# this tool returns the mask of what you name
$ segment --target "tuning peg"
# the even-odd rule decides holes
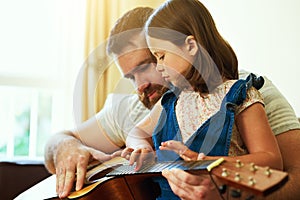
[[[268,176],[270,176],[272,173],[271,169],[269,168],[271,167],[267,167],[265,171],[265,174]]]
[[[250,171],[255,172],[259,169],[258,168],[254,163],[250,163]]]
[[[248,185],[253,186],[257,183],[256,182],[253,177],[249,177],[249,180]]]
[[[234,180],[238,182],[241,180],[240,174],[237,172],[236,174],[235,172],[235,176]]]
[[[224,168],[223,167],[221,176],[223,177],[227,177],[229,174],[226,168]]]
[[[236,160],[236,165],[234,165],[238,168],[241,168],[244,164],[239,160]]]

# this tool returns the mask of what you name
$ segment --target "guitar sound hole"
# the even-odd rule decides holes
[[[117,165],[112,168],[108,168],[104,170],[98,172],[92,176],[89,180],[93,182],[94,181],[98,180],[106,176],[106,174],[107,174],[114,170],[114,168],[119,166],[121,165]]]

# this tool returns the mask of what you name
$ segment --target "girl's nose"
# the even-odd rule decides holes
[[[156,69],[158,72],[162,72],[164,69],[162,64],[158,64],[156,65]]]

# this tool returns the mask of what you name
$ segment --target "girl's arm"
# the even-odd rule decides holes
[[[238,156],[229,157],[229,156],[223,158],[228,161],[235,162],[237,159],[245,163],[254,163],[260,166],[268,166],[275,169],[283,170],[283,162],[280,150],[276,139],[272,131],[267,119],[263,105],[260,103],[255,103],[247,108],[236,116],[235,123],[248,150],[249,154]],[[215,159],[220,158],[217,156],[205,156],[204,160]]]
[[[263,166],[269,166],[272,168],[283,170],[283,164],[280,150],[275,137],[268,122],[268,121],[263,105],[260,103],[255,103],[240,113],[236,117],[236,125],[247,148],[249,152],[249,154],[241,156],[233,157],[234,160],[239,159],[245,162],[253,162],[258,165]]]
[[[250,163],[252,162],[260,166],[268,166],[275,169],[283,170],[283,163],[281,153],[276,139],[274,135],[268,122],[266,114],[263,105],[260,103],[255,103],[250,106],[237,115],[235,121],[237,127],[246,146],[248,150],[249,154],[244,155],[240,156],[234,156],[232,157],[228,156],[223,158],[228,161],[235,162],[237,159],[245,163]],[[203,160],[217,159],[221,157],[217,156],[205,156]]]
[[[154,158],[154,155],[152,147],[153,146],[152,141],[152,134],[160,116],[162,109],[161,103],[162,102],[158,101],[153,108],[149,114],[134,128],[130,131],[127,137],[126,142],[126,147],[122,153],[122,157],[124,157],[130,161],[130,164],[137,163],[136,168],[137,171],[142,165],[143,161],[148,160]]]

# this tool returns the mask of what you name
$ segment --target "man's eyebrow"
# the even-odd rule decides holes
[[[148,58],[138,63],[135,68],[130,72],[133,72],[138,71],[141,66],[145,64],[149,64],[154,62],[152,58]]]
[[[155,61],[151,58],[153,57],[150,57],[144,60],[137,64],[139,65],[136,66],[142,66],[140,65],[152,63]]]
[[[134,69],[133,69],[128,73],[123,76],[126,78],[130,78],[132,74],[139,70],[142,65],[147,64],[154,63],[153,59],[150,57],[146,59],[145,59],[138,63]]]

